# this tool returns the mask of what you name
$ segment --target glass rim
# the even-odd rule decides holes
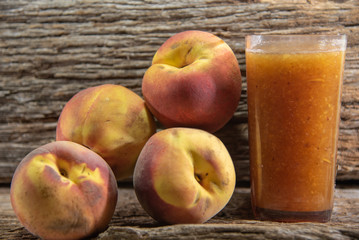
[[[345,34],[252,34],[244,36],[247,38],[250,37],[257,37],[274,38],[330,38],[345,38],[346,40],[347,35]]]
[[[303,46],[298,52],[306,52],[329,51],[345,51],[347,43],[347,34],[254,34],[245,36],[245,50],[252,52],[268,52],[262,49],[266,46],[272,45],[272,46],[280,44],[279,48],[284,47],[290,48],[291,47],[294,49],[304,43],[306,43],[308,47],[306,50]]]

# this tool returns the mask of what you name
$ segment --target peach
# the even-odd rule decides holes
[[[104,231],[107,227],[113,215],[117,201],[117,183],[114,174],[106,162],[96,153],[76,143],[65,141],[59,141],[44,145],[30,152],[20,163],[16,169],[12,180],[10,193],[12,206],[20,222],[33,234],[45,239],[77,239],[89,236]]]
[[[183,223],[202,223],[208,220],[218,213],[225,206],[232,196],[235,186],[236,180],[234,166],[231,158],[224,144],[215,136],[203,130],[186,128],[170,128],[160,131],[152,136],[141,151],[140,155],[135,167],[134,176],[134,187],[138,200],[147,213],[159,222],[172,224]]]
[[[230,47],[221,39],[210,33],[199,31],[186,31],[177,34],[166,40],[153,57],[152,64],[147,70],[144,75],[142,85],[142,92],[147,105],[155,117],[166,127],[184,127],[199,128],[211,132],[215,132],[224,126],[232,117],[239,103],[241,91],[241,74],[237,59]]]
[[[109,164],[118,180],[131,176],[138,156],[145,143],[156,130],[155,122],[151,114],[148,110],[143,99],[132,91],[120,85],[105,84],[80,91],[69,100],[63,109],[59,118],[56,133],[56,140],[63,140],[76,142],[85,146],[97,153]]]

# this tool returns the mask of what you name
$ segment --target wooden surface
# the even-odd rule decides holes
[[[88,87],[108,83],[120,84],[129,88],[141,96],[141,82],[143,74],[150,65],[154,53],[165,40],[176,33],[187,30],[203,30],[217,35],[228,43],[236,55],[242,71],[243,79],[242,98],[233,119],[215,135],[221,138],[229,150],[235,164],[239,186],[248,184],[249,174],[244,37],[249,34],[280,34],[339,33],[348,35],[348,45],[345,67],[338,156],[338,182],[345,180],[359,180],[359,1],[355,0],[277,0],[228,0],[166,1],[142,0],[131,1],[119,0],[54,1],[1,0],[0,5],[0,185],[9,186],[13,172],[19,161],[31,150],[55,139],[56,122],[63,106],[75,93]],[[285,224],[255,221],[250,210],[249,188],[237,188],[232,199],[225,209],[206,224],[160,226],[142,210],[131,188],[120,188],[117,208],[109,228],[94,239],[273,239],[359,239],[359,185],[354,185],[344,188],[337,188],[332,221],[326,224],[310,223]],[[36,239],[21,226],[11,209],[8,186],[0,189],[0,239]]]
[[[296,0],[288,1],[235,1],[229,0],[167,1],[123,1],[100,0],[82,1],[61,1],[1,0],[0,8],[0,183],[9,183],[16,165],[29,152],[39,146],[55,139],[56,122],[63,106],[75,93],[88,87],[108,83],[121,84],[141,95],[141,82],[144,72],[150,65],[152,57],[161,44],[169,37],[181,31],[193,29],[211,32],[224,39],[231,47],[237,56],[243,75],[243,85],[242,98],[234,116],[227,126],[216,134],[223,140],[230,152],[235,163],[238,181],[249,181],[246,89],[245,74],[244,37],[249,34],[288,33],[339,33],[348,35],[348,48],[346,59],[338,154],[338,180],[359,179],[359,53],[359,5],[357,0],[333,1]]]
[[[128,239],[182,239],[186,240],[193,239],[322,239],[336,239],[340,240],[355,239],[359,239],[359,188],[338,188],[335,193],[335,204],[331,222],[326,223],[286,223],[262,222],[254,220],[250,208],[250,196],[249,189],[245,188],[237,188],[232,198],[226,207],[216,216],[208,222],[203,224],[168,225],[162,226],[149,217],[139,204],[135,196],[133,189],[132,188],[119,188],[119,199],[114,216],[107,230],[93,239],[109,240]],[[21,226],[13,212],[9,200],[9,188],[0,188],[0,234],[0,239],[37,239]]]

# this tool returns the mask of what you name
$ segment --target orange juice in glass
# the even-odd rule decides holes
[[[308,221],[321,222],[329,221],[332,212],[336,171],[336,160],[341,101],[341,94],[346,42],[346,36],[342,35],[252,35],[246,37],[246,62],[250,156],[251,194],[254,214],[257,219],[290,222]]]

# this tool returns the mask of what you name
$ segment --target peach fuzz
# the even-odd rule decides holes
[[[13,176],[10,192],[12,206],[19,220],[31,233],[44,239],[77,239],[89,236],[104,231],[107,227],[113,215],[117,201],[117,183],[114,174],[108,165],[99,155],[76,143],[64,141],[59,141],[44,145],[30,152],[19,164]]]
[[[241,91],[241,74],[238,62],[231,48],[221,39],[211,33],[199,31],[186,31],[177,34],[166,40],[153,57],[152,64],[145,73],[142,84],[142,92],[147,105],[155,117],[166,127],[186,127],[199,128],[211,132],[215,132],[224,126],[232,117],[239,103]]]
[[[131,176],[138,156],[142,148],[151,135],[155,133],[156,129],[155,123],[152,115],[147,108],[142,98],[132,91],[120,85],[105,84],[80,91],[70,99],[63,109],[59,118],[56,133],[56,140],[63,140],[76,142],[85,146],[97,153],[107,161],[118,180]]]
[[[234,167],[232,160],[226,148],[218,138],[204,130],[185,128],[170,128],[159,132],[152,136],[146,144],[141,153],[135,167],[134,176],[134,187],[138,200],[147,213],[159,222],[172,224],[185,223],[202,223],[208,220],[218,213],[227,203],[230,199],[234,191],[236,179]]]

